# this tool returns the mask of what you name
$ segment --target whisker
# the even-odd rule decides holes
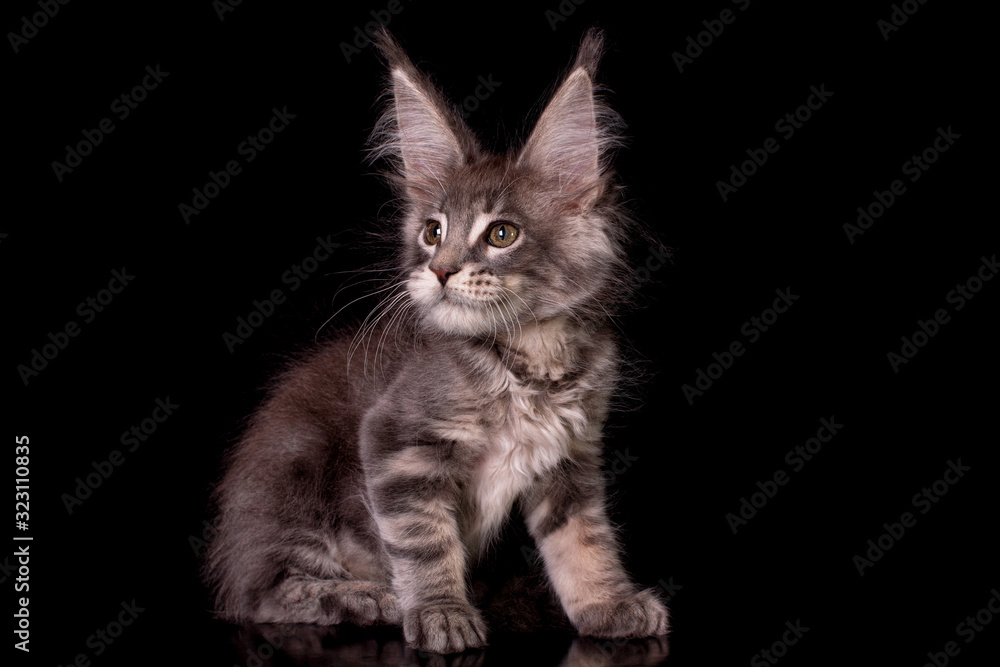
[[[528,312],[532,317],[536,325],[538,324],[538,320],[530,306],[527,303],[521,296],[512,290],[501,285],[500,287],[504,292],[512,295],[518,298],[524,305]],[[554,300],[552,303],[556,303]]]
[[[322,274],[325,277],[336,275],[366,273],[385,273],[405,270],[410,267],[401,266],[397,267],[372,268],[364,269],[353,269],[330,272]]]
[[[510,324],[516,326],[518,321],[513,308],[507,297],[502,292],[498,294],[500,298],[498,303],[503,306],[504,310],[510,313],[511,317]],[[511,352],[509,345],[501,359],[505,362],[508,357],[510,358],[510,365],[506,367],[509,371],[513,366],[514,356]],[[512,331],[505,317],[504,322],[506,337],[512,344]],[[520,337],[520,330],[516,329],[518,332],[518,340],[515,347],[519,349],[521,340]]]
[[[557,307],[571,317],[582,326],[586,328],[587,324],[586,321],[574,310],[564,311],[565,304],[553,299],[536,295],[533,298],[537,301],[545,304],[549,304]]]
[[[399,332],[409,327],[409,323],[414,315],[413,310],[414,301],[410,300],[402,307],[403,317],[397,327],[394,336],[394,345],[397,351],[400,351],[399,340]],[[414,345],[417,337],[413,335]]]
[[[593,295],[586,295],[591,299],[600,306],[601,309],[610,320],[612,318],[609,312],[605,309],[603,304]],[[564,276],[564,278],[575,285],[580,288],[581,292],[585,291],[581,287],[578,282],[567,276]]]
[[[391,310],[400,300],[408,297],[408,293],[403,291],[393,296],[390,302],[385,306],[367,329],[367,341],[365,345],[364,367],[365,371],[365,377],[367,380],[368,354],[371,344],[371,338],[375,331],[379,323]],[[377,370],[373,364],[373,373]]]
[[[375,371],[379,368],[379,357],[381,353],[384,362],[384,346],[385,339],[391,329],[399,316],[412,304],[412,301],[408,301],[400,308],[396,310],[390,318],[382,334],[376,347],[375,360]],[[383,381],[385,378],[384,367],[384,363],[381,365]]]
[[[404,288],[409,281],[403,280],[379,291],[393,290],[385,297],[373,308],[362,322],[354,336],[348,350],[348,354],[347,371],[350,372],[350,365],[354,354],[357,349],[363,342],[369,323],[373,316],[375,317],[374,323],[382,316],[375,314],[381,309],[385,309],[390,302],[399,295],[393,291]],[[367,368],[364,368],[365,378],[367,378]]]
[[[517,349],[520,349],[523,339],[523,326],[520,317],[516,316],[514,320],[517,327]],[[515,304],[511,301],[510,297],[504,294],[504,297],[507,301],[512,311],[516,311]],[[513,366],[513,360],[512,358],[511,367]]]
[[[346,308],[356,302],[369,297],[374,296],[391,289],[399,284],[398,282],[397,284],[388,286],[361,296],[349,302],[339,309],[321,324],[314,336],[314,342],[318,341],[318,336],[322,329]],[[334,297],[336,299],[336,293]]]

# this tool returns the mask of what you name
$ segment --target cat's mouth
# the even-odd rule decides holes
[[[443,286],[439,294],[438,302],[446,302],[469,308],[486,308],[498,301],[494,295],[488,295],[462,287],[457,287]]]
[[[478,311],[483,311],[489,309],[494,300],[474,297],[470,297],[459,292],[442,289],[436,304],[444,304],[458,307],[469,310]]]
[[[429,311],[431,318],[437,328],[448,333],[464,335],[486,335],[512,325],[510,321],[515,314],[510,307],[505,307],[499,298],[482,296],[477,297],[464,294],[457,290],[446,289],[441,291]]]
[[[489,274],[482,270],[470,270],[469,274],[451,275],[442,286],[436,276],[432,281],[428,279],[429,272],[418,272],[411,278],[409,288],[413,297],[423,312],[423,319],[435,330],[450,334],[466,336],[488,335],[508,327],[515,327],[526,305],[518,294],[519,283],[515,277]]]

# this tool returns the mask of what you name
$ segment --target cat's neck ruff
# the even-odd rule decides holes
[[[512,371],[526,379],[554,382],[562,380],[575,365],[579,347],[585,341],[583,328],[568,316],[559,316],[539,321],[532,321],[512,331],[497,337],[496,348],[501,360]]]

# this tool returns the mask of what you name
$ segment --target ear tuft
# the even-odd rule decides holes
[[[606,187],[605,165],[610,148],[619,143],[618,129],[620,125],[617,115],[607,107],[598,95],[594,80],[604,44],[603,33],[592,27],[584,36],[573,66],[544,109],[518,159],[518,164],[536,171],[544,177],[554,181],[561,193],[584,209],[588,208]]]
[[[586,70],[591,79],[596,79],[598,65],[604,52],[605,38],[605,33],[595,27],[591,27],[583,36],[572,70],[582,68]]]
[[[478,143],[464,122],[429,79],[414,66],[399,43],[383,26],[374,37],[374,42],[390,71],[385,94],[385,108],[369,140],[369,160],[386,159],[411,192],[438,188],[450,171],[475,157],[479,150]]]
[[[457,139],[449,127],[448,121],[418,82],[413,80],[403,68],[396,68],[391,73],[398,147],[403,164],[403,174],[407,180],[423,182],[441,179],[450,171],[461,164],[463,156]]]

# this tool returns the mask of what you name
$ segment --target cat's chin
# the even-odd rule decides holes
[[[430,308],[425,318],[425,322],[434,330],[441,333],[465,337],[491,335],[495,333],[502,333],[505,329],[504,323],[498,319],[495,313],[491,313],[488,305],[484,303],[471,303],[448,298],[444,298]]]

